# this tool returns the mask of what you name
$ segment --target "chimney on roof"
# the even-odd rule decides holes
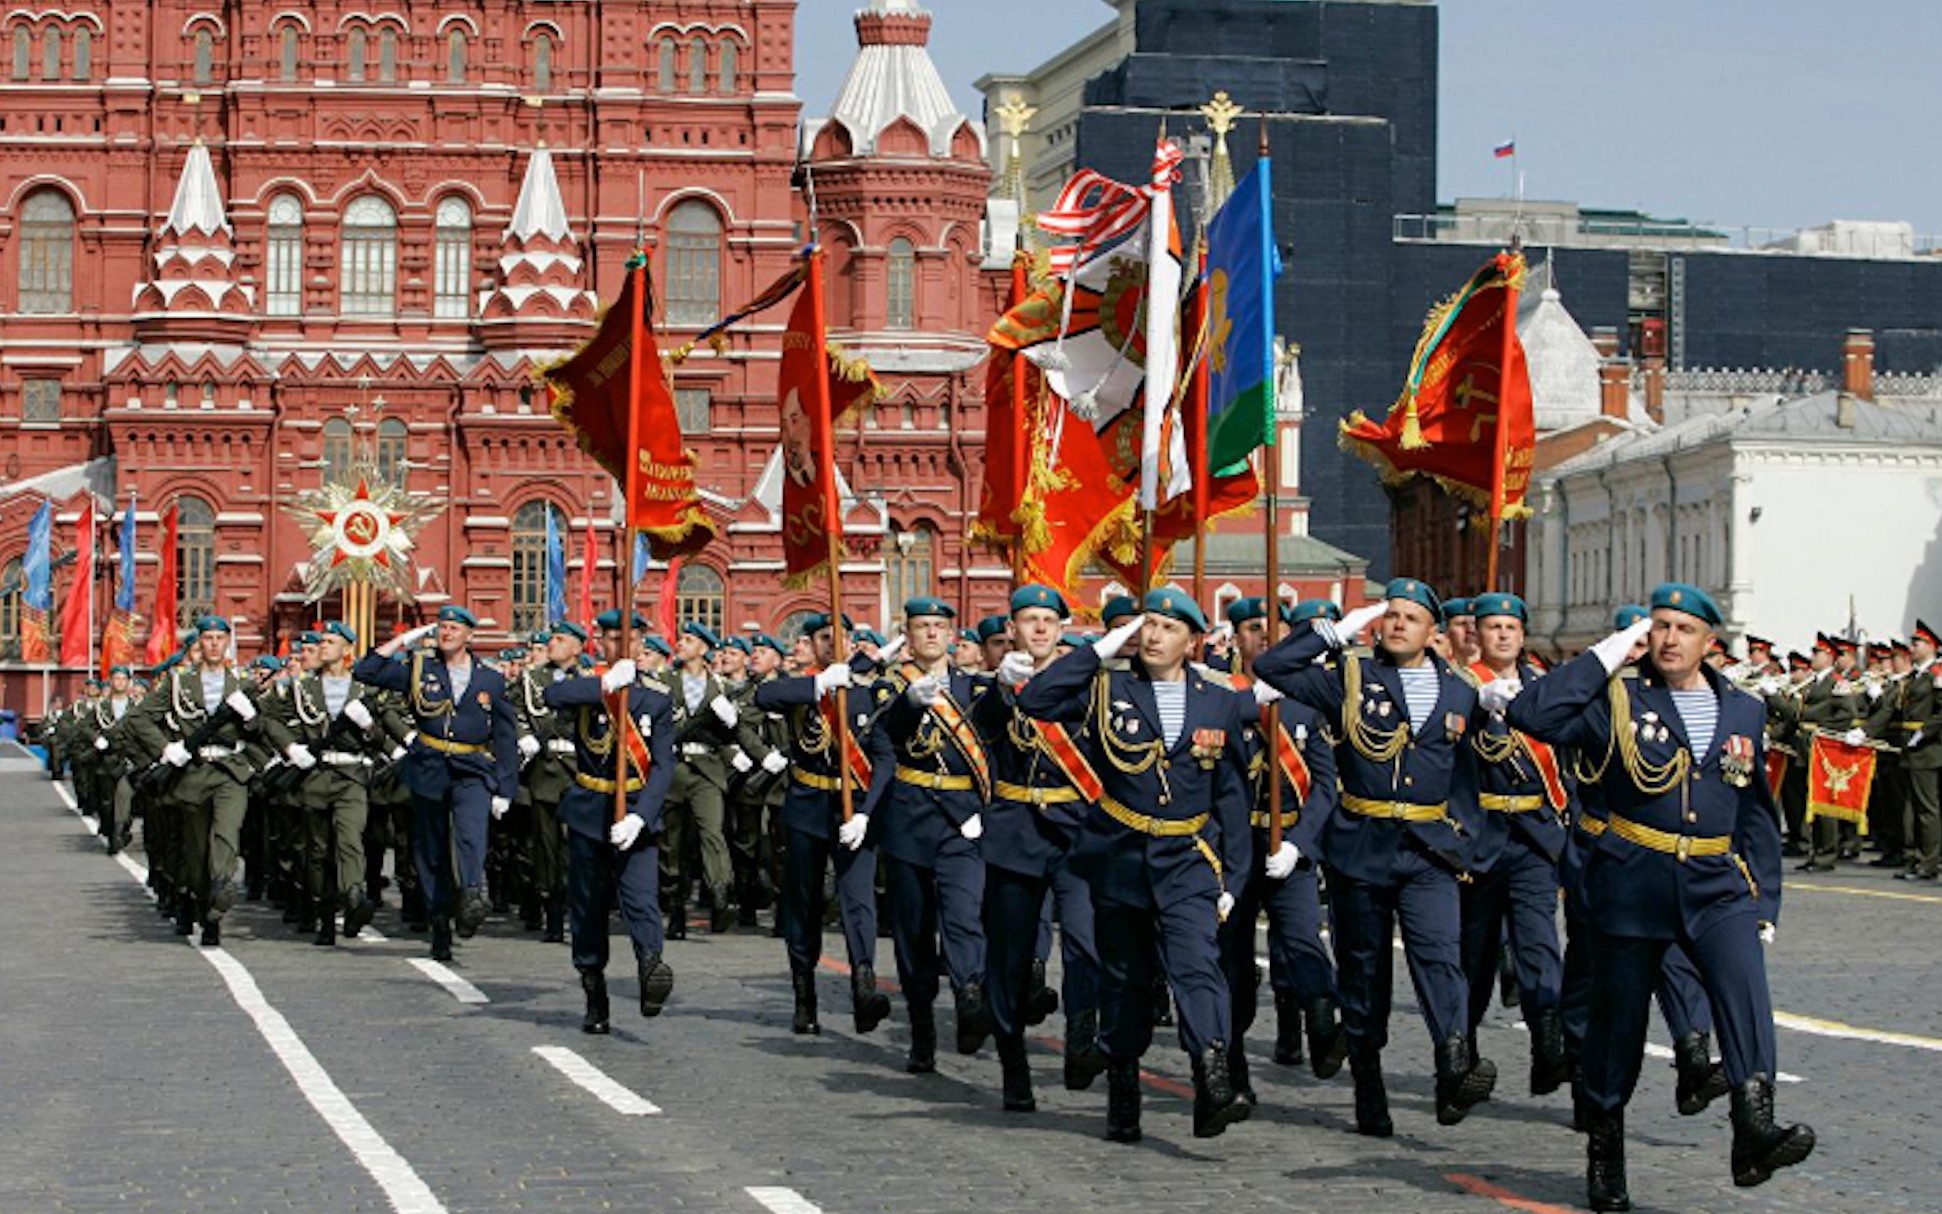
[[[1843,369],[1842,392],[1858,399],[1872,401],[1875,397],[1874,374],[1874,343],[1871,330],[1852,328],[1847,331],[1843,348]]]
[[[1600,414],[1607,418],[1622,420],[1629,416],[1629,391],[1630,369],[1628,363],[1616,358],[1607,358],[1601,361],[1599,368],[1600,396]]]
[[[1664,424],[1664,404],[1666,361],[1663,355],[1649,355],[1642,360],[1641,369],[1646,411],[1654,422]]]
[[[1617,327],[1611,326],[1595,326],[1591,331],[1591,341],[1601,358],[1607,360],[1615,358],[1619,351],[1619,339]]]

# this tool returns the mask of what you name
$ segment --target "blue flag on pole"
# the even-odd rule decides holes
[[[630,585],[638,585],[648,571],[651,555],[648,538],[644,532],[635,532],[631,567]]]
[[[136,551],[137,528],[135,499],[131,496],[119,528],[118,542],[119,550],[119,578],[113,607],[120,612],[131,614],[135,611]]]
[[[1271,161],[1263,155],[1210,222],[1207,235],[1207,283],[1210,331],[1207,436],[1208,465],[1218,476],[1236,471],[1256,448],[1275,441],[1275,327],[1274,284],[1283,269],[1273,232]]]
[[[51,531],[53,519],[53,504],[49,501],[44,503],[31,518],[28,529],[28,541],[23,563],[25,586],[24,607],[42,612],[50,612],[52,607],[51,564]]]
[[[549,505],[546,511],[546,585],[547,623],[567,619],[567,583],[565,554],[556,511]]]

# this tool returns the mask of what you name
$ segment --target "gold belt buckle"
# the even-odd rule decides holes
[[[1042,807],[1046,804],[1045,795],[1045,790],[1039,786],[1032,786],[1030,790],[1030,800],[1035,807]]]
[[[1687,861],[1694,841],[1691,836],[1680,835],[1678,839],[1675,855],[1678,861],[1683,864]]]

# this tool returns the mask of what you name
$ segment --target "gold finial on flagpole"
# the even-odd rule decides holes
[[[1219,209],[1235,188],[1235,178],[1227,142],[1227,134],[1234,129],[1239,119],[1245,112],[1244,108],[1233,102],[1226,90],[1216,91],[1212,100],[1199,108],[1199,112],[1207,119],[1215,140],[1208,180],[1208,214]]]

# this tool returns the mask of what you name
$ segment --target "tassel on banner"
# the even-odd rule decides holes
[[[1420,425],[1416,400],[1413,393],[1406,406],[1404,419],[1399,441],[1400,448],[1404,450],[1420,450],[1428,448],[1430,444],[1424,439]]]

